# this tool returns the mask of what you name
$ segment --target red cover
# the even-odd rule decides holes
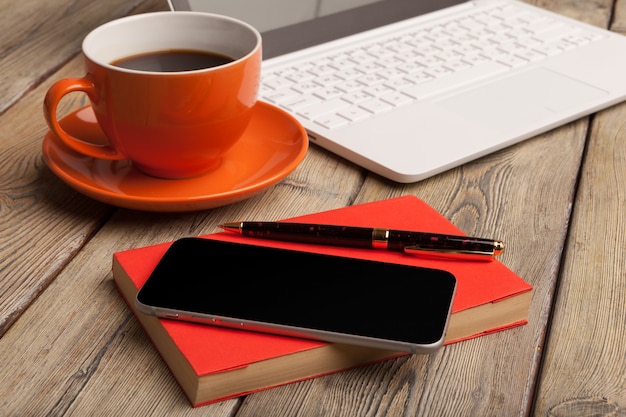
[[[205,236],[213,239],[254,243],[260,245],[300,250],[442,269],[452,272],[457,277],[457,291],[453,307],[453,313],[479,305],[492,302],[531,290],[531,286],[497,260],[491,261],[463,261],[440,258],[428,258],[381,250],[345,248],[274,241],[248,238],[226,232],[222,232]],[[199,376],[246,366],[250,363],[325,345],[325,343],[244,331],[240,331],[168,320],[159,320]],[[459,235],[465,234],[423,201],[413,196],[405,196],[298,217],[288,220],[301,222],[416,230]],[[165,243],[157,245],[129,250],[113,254],[133,281],[137,289],[141,287],[171,243]],[[524,324],[520,322],[511,325]],[[495,331],[503,329],[489,329]]]

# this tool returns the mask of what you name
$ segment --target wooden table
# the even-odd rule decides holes
[[[84,74],[79,54],[82,37],[96,26],[123,15],[166,9],[166,2],[158,0],[64,1],[2,1],[0,52],[0,271],[0,414],[8,416],[74,415],[79,416],[121,415],[302,416],[489,416],[626,416],[626,146],[626,104],[621,104],[427,180],[407,186],[386,181],[312,145],[303,163],[281,183],[250,199],[228,206],[194,213],[160,214],[121,209],[96,202],[70,189],[49,170],[42,159],[41,144],[47,129],[42,116],[42,96],[54,80]],[[407,194],[423,198],[468,234],[496,236],[507,242],[509,249],[500,260],[535,286],[528,325],[446,347],[432,356],[410,356],[282,387],[196,409],[192,407],[113,285],[110,262],[113,252],[188,236],[214,232],[221,221],[250,218],[279,219]],[[619,32],[626,31],[626,0],[541,0],[532,3]],[[86,104],[84,95],[76,94],[63,100],[64,113]]]

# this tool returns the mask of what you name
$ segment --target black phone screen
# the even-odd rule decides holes
[[[286,326],[421,345],[436,343],[443,339],[457,281],[451,273],[440,270],[279,249],[198,238],[186,238],[174,242],[138,294],[137,301],[143,305],[165,309]]]

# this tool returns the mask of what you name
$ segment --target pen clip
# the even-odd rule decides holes
[[[491,251],[478,251],[474,250],[452,249],[439,248],[435,249],[428,247],[423,247],[419,245],[408,245],[403,248],[404,253],[415,255],[422,255],[426,254],[434,256],[438,256],[457,259],[478,260],[489,261],[494,259],[495,252]]]

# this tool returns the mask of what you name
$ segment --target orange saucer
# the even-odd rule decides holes
[[[112,161],[97,159],[79,154],[68,148],[50,131],[44,138],[42,151],[46,163],[55,174],[74,189],[92,198],[108,204],[138,210],[168,212],[191,211],[207,209],[222,206],[246,199],[279,182],[296,168],[304,157],[308,148],[308,138],[306,132],[297,120],[283,110],[263,102],[258,102],[252,119],[244,135],[224,157],[220,166],[208,174],[192,178],[171,180],[151,177],[134,168],[130,161]],[[86,141],[103,144],[107,142],[95,119],[92,109],[88,106],[66,116],[59,122],[69,133]]]

